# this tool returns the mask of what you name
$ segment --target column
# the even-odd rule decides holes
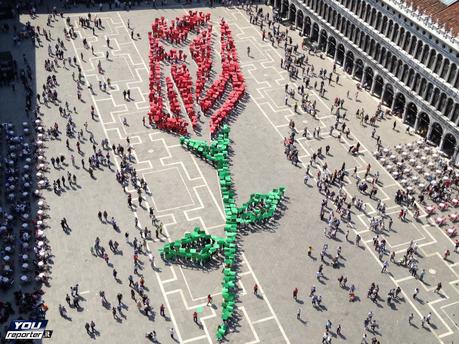
[[[352,77],[354,80],[356,72],[357,68],[357,66],[355,62],[354,63],[352,73]]]
[[[411,87],[413,91],[417,94],[421,83],[421,78],[420,76],[417,80],[416,75],[415,73],[412,83],[412,87]],[[417,81],[417,85],[416,83]]]
[[[407,111],[408,107],[406,103],[405,106],[405,107],[403,111],[402,118],[402,123],[405,123],[406,118],[407,114]]]
[[[410,89],[412,89],[416,94],[416,91],[418,88],[419,87],[421,78],[417,78],[417,74],[415,73],[414,72],[413,78],[410,83]]]
[[[431,103],[433,99],[435,93],[435,89],[433,87],[432,92],[432,93],[427,101],[431,106]]]
[[[440,151],[442,151],[442,149],[445,137],[447,136],[445,135],[447,134],[443,133],[439,146]]]
[[[407,36],[408,36],[406,32],[405,33],[405,34],[402,40],[402,42],[400,42],[400,46],[403,51],[405,51],[404,48],[403,48],[406,42]]]
[[[432,122],[429,122],[429,126],[428,131],[426,135],[426,141],[428,141],[432,132],[433,128]]]
[[[442,61],[441,65],[438,71],[438,75],[441,75],[443,70],[446,59],[445,57]]]
[[[407,49],[408,55],[412,47],[414,41],[413,37],[410,37],[410,42]],[[415,55],[415,50],[414,53]]]
[[[391,111],[394,111],[395,105],[396,101],[395,103],[395,99],[396,95],[394,90],[393,99],[392,97]]]
[[[450,161],[451,165],[455,165],[455,164],[457,160],[457,158],[459,154],[459,146],[456,146],[455,151],[452,156]]]
[[[388,51],[386,51],[384,56],[381,62],[381,67],[382,65],[384,69],[385,67],[385,65],[387,61],[388,55]]]
[[[441,93],[438,93],[438,97],[435,99],[434,100],[435,91],[434,89],[434,91],[431,98],[431,103],[432,101],[434,102],[430,105],[434,107],[437,112],[439,110],[436,110],[437,106],[438,105],[440,101]]]
[[[426,86],[423,92],[422,91],[422,96],[421,94],[422,99],[425,99],[425,97],[427,93],[429,84],[427,83],[426,82]]]
[[[397,45],[398,45],[397,43],[399,39],[399,37],[401,33],[400,27],[398,32],[395,32],[394,30],[394,37],[395,35],[394,39],[392,39],[393,42]]]
[[[417,113],[415,122],[414,127],[416,134],[417,132],[419,123],[420,113]]]
[[[451,70],[452,72],[452,67],[453,63],[451,61],[447,72],[445,78],[445,80],[447,80],[450,78]]]
[[[365,67],[363,70],[362,77],[360,81],[361,86],[363,87],[365,83],[366,79]]]
[[[363,87],[364,83],[366,79],[366,75],[365,70],[366,70],[366,66],[364,65],[362,69],[362,75],[361,80],[358,81],[360,82],[362,87]]]
[[[370,93],[372,96],[374,93],[377,82],[376,84],[376,77],[379,75],[374,75],[373,80],[373,82]]]
[[[389,30],[388,20],[386,23],[386,26],[383,32],[383,34],[386,38],[387,36],[387,34]]]

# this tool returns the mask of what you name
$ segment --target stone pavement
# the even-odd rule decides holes
[[[266,192],[280,185],[287,186],[288,206],[276,227],[244,233],[239,239],[243,258],[239,276],[238,326],[227,335],[228,341],[236,343],[301,343],[307,335],[310,342],[320,342],[326,320],[332,320],[334,330],[341,323],[343,336],[332,341],[359,342],[363,332],[363,320],[371,309],[380,325],[376,333],[381,342],[419,343],[452,342],[457,340],[456,310],[458,295],[455,253],[449,263],[441,259],[442,252],[453,244],[436,226],[394,222],[393,231],[387,233],[389,249],[402,253],[413,239],[420,246],[420,267],[429,271],[425,285],[411,278],[406,269],[391,265],[388,274],[380,274],[381,265],[371,246],[373,234],[367,227],[369,217],[375,213],[376,202],[366,198],[370,211],[366,214],[354,214],[355,228],[351,229],[351,242],[358,232],[363,238],[364,247],[358,248],[339,235],[336,243],[323,237],[324,223],[318,218],[321,196],[315,187],[306,187],[303,183],[304,168],[296,168],[284,158],[282,140],[288,133],[288,121],[294,119],[298,129],[321,127],[321,139],[297,139],[303,167],[316,149],[330,143],[332,156],[327,159],[330,169],[339,168],[344,160],[349,171],[357,166],[361,175],[368,163],[380,171],[382,184],[378,189],[390,213],[398,213],[399,208],[391,199],[399,186],[371,155],[377,145],[370,137],[372,127],[362,127],[354,116],[357,107],[373,114],[378,102],[366,94],[361,94],[359,103],[346,99],[347,116],[352,138],[340,141],[328,135],[328,128],[335,122],[330,110],[331,101],[349,89],[354,94],[355,83],[338,69],[341,84],[330,87],[325,99],[318,97],[313,89],[307,92],[317,100],[318,120],[284,105],[284,84],[289,82],[287,72],[279,68],[282,50],[262,41],[259,29],[251,25],[242,9],[210,8],[214,25],[214,43],[219,40],[217,28],[220,16],[228,20],[236,42],[250,97],[243,112],[231,123],[232,167],[238,203],[244,203],[252,192]],[[220,321],[221,265],[205,271],[163,262],[157,252],[165,241],[178,239],[197,225],[211,234],[223,234],[224,216],[216,171],[181,148],[177,137],[142,126],[141,120],[148,110],[148,51],[147,32],[154,17],[163,16],[172,19],[188,10],[180,7],[159,10],[141,9],[129,12],[106,11],[99,14],[106,29],[93,36],[91,31],[76,26],[78,37],[85,37],[94,48],[95,56],[83,47],[80,40],[65,43],[70,57],[84,52],[85,62],[80,61],[85,79],[94,84],[95,96],[86,90],[82,93],[85,103],[78,102],[70,71],[60,69],[57,75],[62,100],[76,105],[78,113],[72,117],[80,127],[87,121],[98,142],[106,136],[114,144],[125,143],[128,135],[135,150],[136,170],[147,180],[152,196],[148,201],[165,227],[165,236],[148,244],[155,257],[156,269],[151,269],[146,258],[141,258],[145,266],[142,270],[155,313],[154,321],[140,314],[129,296],[127,276],[132,273],[132,248],[122,237],[129,231],[131,241],[138,233],[134,226],[134,217],[144,226],[152,227],[146,211],[139,207],[133,213],[128,209],[125,195],[109,169],[94,172],[96,181],[81,169],[80,157],[76,158],[78,167],[67,167],[78,176],[78,188],[70,189],[60,197],[51,192],[46,195],[51,208],[49,237],[55,256],[51,286],[46,292],[50,330],[54,328],[53,342],[91,342],[84,329],[84,322],[95,320],[102,342],[145,342],[144,333],[155,328],[161,342],[170,342],[168,328],[173,327],[180,343],[198,343],[215,342],[215,330]],[[315,260],[323,244],[328,241],[332,254],[340,244],[343,249],[343,263],[338,270],[325,265],[326,281],[322,284],[314,278],[319,262],[306,257],[306,247],[312,244]],[[79,283],[84,299],[82,311],[70,310],[71,321],[65,320],[58,314],[58,306],[74,283]],[[382,300],[375,305],[364,296],[372,280],[379,284],[382,296],[397,285],[403,288],[403,299],[392,308]],[[110,239],[119,241],[123,254],[110,257],[112,268],[91,254],[90,249],[97,235],[105,246]],[[99,290],[105,290],[108,300],[115,305],[117,292],[122,292],[127,306],[124,319],[114,320],[110,311],[102,307],[98,295]],[[413,142],[416,137],[392,132],[392,119],[377,123],[383,144]],[[349,303],[346,292],[338,287],[337,278],[343,274],[357,287],[358,302]],[[97,210],[105,210],[119,222],[121,234],[97,220]],[[316,285],[325,307],[319,311],[314,309],[308,300],[309,288]],[[40,71],[47,54],[46,48],[37,50],[37,86],[45,81],[46,75]],[[53,108],[46,111],[45,120],[48,126],[57,121],[63,129],[65,122]],[[66,149],[62,142],[48,141],[49,157],[64,153]],[[362,144],[363,154],[355,158],[347,154],[347,147],[358,140]],[[331,70],[332,61],[310,55],[309,62]],[[110,76],[113,89],[106,93],[99,91],[96,84]],[[432,312],[432,327],[421,328],[419,316]],[[72,230],[68,236],[61,231],[59,221],[65,215]],[[61,21],[53,24],[53,38],[61,34],[65,24]],[[99,123],[92,122],[88,112],[93,103],[99,118]],[[132,41],[127,25],[128,21],[142,39]],[[111,61],[105,61],[106,37],[110,37]],[[431,291],[440,280],[445,288],[441,296]],[[345,189],[350,194],[358,193],[351,177]],[[200,327],[192,322],[192,312],[200,309]],[[412,300],[411,293],[416,285],[421,289],[419,301]],[[122,90],[131,89],[132,101],[123,101]],[[409,326],[407,318],[412,311],[416,316],[415,326]],[[298,303],[291,299],[295,286],[300,290]],[[206,306],[208,293],[214,296],[214,307]],[[160,304],[166,305],[166,318],[159,317]],[[256,282],[261,292],[259,297],[253,296],[252,289]],[[98,75],[96,66],[99,59],[106,72]],[[53,170],[49,177],[51,181],[65,172]],[[79,11],[70,14],[73,25],[77,25]],[[86,156],[93,151],[89,142],[83,146]],[[33,22],[45,27],[45,17],[41,16]],[[111,276],[113,267],[118,271],[118,282]],[[295,318],[299,307],[302,311],[301,320]],[[251,46],[251,58],[246,55],[247,46]],[[129,126],[122,125],[123,118],[127,118]]]

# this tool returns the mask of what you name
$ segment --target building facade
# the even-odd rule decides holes
[[[273,7],[306,37],[354,78],[369,92],[378,98],[408,125],[414,128],[417,133],[425,137],[449,156],[456,156],[459,139],[459,45],[455,37],[457,24],[448,20],[448,16],[459,19],[459,2],[455,13],[450,5],[441,20],[451,27],[439,29],[438,24],[432,22],[432,16],[423,14],[420,8],[415,9],[400,2],[388,0],[273,0]],[[443,5],[437,8],[443,13],[447,6]]]

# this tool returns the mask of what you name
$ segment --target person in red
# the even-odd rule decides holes
[[[255,284],[253,290],[255,295],[258,295],[258,286],[259,285]]]
[[[444,260],[447,260],[450,255],[450,251],[447,249],[444,254]]]
[[[193,321],[196,323],[198,323],[198,316],[196,310],[193,314]]]
[[[297,300],[298,290],[298,288],[295,288],[293,291],[293,297],[296,301]]]
[[[212,305],[212,298],[210,294],[207,296],[207,306]]]
[[[165,308],[163,304],[161,304],[160,309],[160,315],[164,317],[165,317]]]

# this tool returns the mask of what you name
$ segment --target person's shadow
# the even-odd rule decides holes
[[[307,325],[307,321],[302,319],[300,316],[299,318],[297,318],[299,322],[300,322],[304,325]]]
[[[61,314],[64,319],[70,321],[72,321],[72,318],[67,314]]]

